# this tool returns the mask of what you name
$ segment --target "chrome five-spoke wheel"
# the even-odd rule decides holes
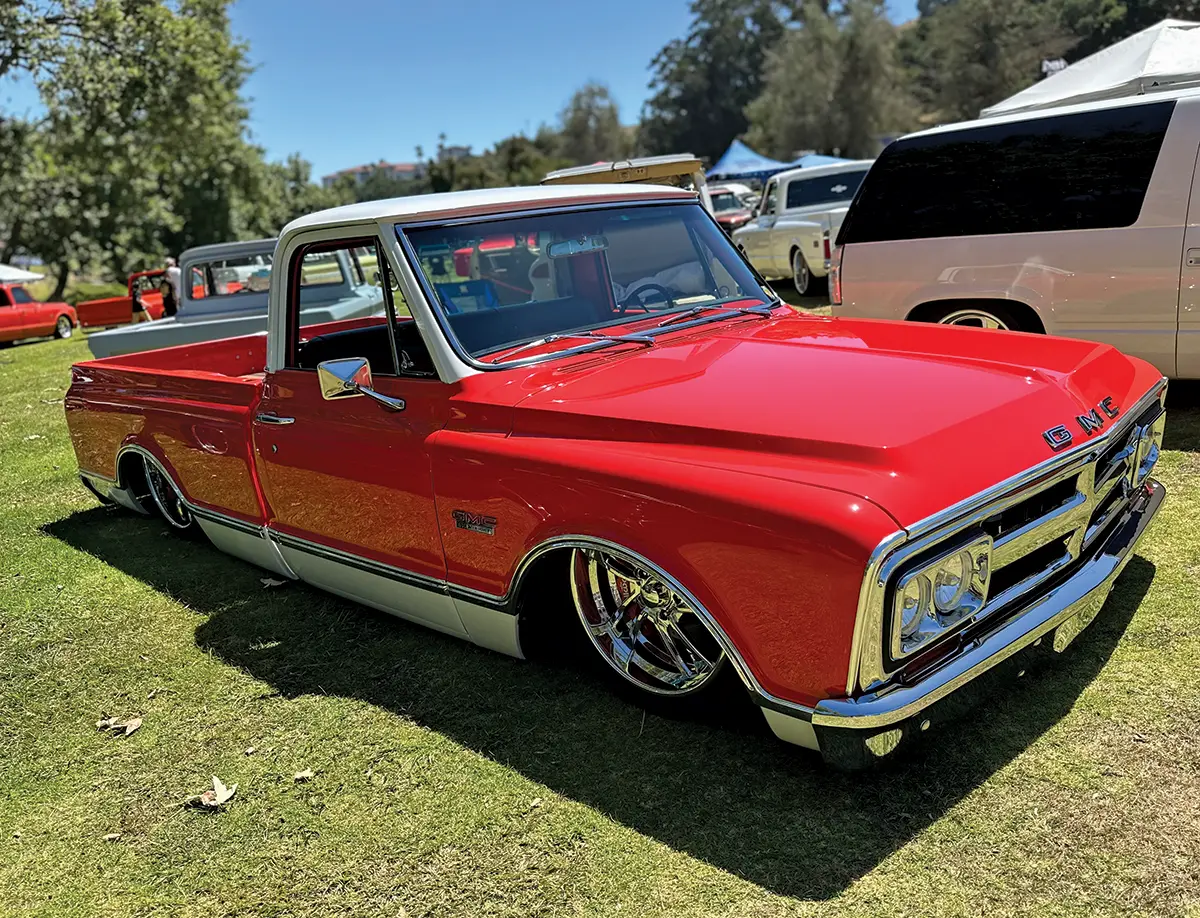
[[[144,463],[146,481],[154,504],[167,522],[174,528],[180,530],[190,530],[194,523],[194,517],[173,484],[155,462],[147,460]]]
[[[616,551],[574,548],[571,563],[571,587],[576,609],[591,643],[611,669],[641,691],[656,696],[682,696],[694,694],[714,680],[724,668],[725,656],[722,646],[688,600],[656,574],[633,559]]]
[[[70,317],[63,315],[57,319],[54,334],[57,339],[67,339],[72,336],[74,327]]]

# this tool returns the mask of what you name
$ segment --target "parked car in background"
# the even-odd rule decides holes
[[[70,337],[79,323],[74,308],[62,302],[42,302],[34,299],[21,283],[0,283],[0,347],[21,339],[50,336],[62,339]]]
[[[79,302],[76,306],[80,326],[85,329],[113,327],[131,323],[134,297],[140,295],[147,314],[151,320],[162,318],[164,314],[164,303],[158,286],[167,274],[164,269],[132,273],[127,280],[127,295]]]
[[[752,218],[752,209],[746,198],[737,188],[724,184],[709,186],[709,194],[712,204],[712,210],[717,223],[729,234],[744,225]]]
[[[788,170],[773,176],[766,182],[756,215],[735,233],[735,241],[759,272],[768,279],[790,278],[801,296],[823,293],[831,254],[831,239],[835,236],[850,202],[871,165],[870,159]]]
[[[270,570],[514,656],[542,653],[573,663],[577,645],[612,686],[665,713],[689,713],[743,685],[776,735],[853,768],[889,755],[963,707],[965,690],[1005,666],[1013,677],[1035,657],[1061,651],[1094,619],[1164,496],[1151,476],[1163,434],[1165,384],[1153,366],[1103,345],[1066,339],[799,315],[763,286],[690,192],[650,185],[484,189],[364,203],[303,217],[283,229],[271,278],[269,333],[86,362],[74,366],[64,408],[83,481],[100,499],[161,516],[178,532],[203,531],[220,549]],[[386,315],[303,328],[304,278],[310,255],[372,250],[383,279]],[[546,269],[526,293],[482,278],[470,284],[441,280],[453,251],[502,238]],[[398,315],[391,277],[413,313]]]
[[[868,175],[841,228],[832,293],[834,315],[897,319],[1061,335],[1108,343],[1150,362],[1169,377],[1200,378],[1200,176],[1195,169],[1200,137],[1200,93],[1191,88],[1047,109],[944,126],[902,138],[887,147]]]
[[[182,298],[177,315],[93,334],[88,337],[88,347],[96,357],[109,356],[208,341],[266,330],[269,285],[276,242],[274,238],[197,247],[184,252],[180,259]],[[305,325],[380,314],[383,304],[382,293],[374,282],[375,256],[350,250],[325,253],[313,252],[304,264],[301,279],[302,320]]]

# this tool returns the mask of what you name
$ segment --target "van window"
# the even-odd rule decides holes
[[[991,125],[899,140],[888,147],[871,169],[841,228],[838,244],[953,236],[986,235],[1120,227],[1136,223],[1175,103],[1169,101]]]
[[[796,178],[787,184],[785,209],[792,209],[851,200],[866,174],[865,170],[854,172],[846,172],[814,178]]]

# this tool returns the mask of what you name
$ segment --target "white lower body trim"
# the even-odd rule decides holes
[[[197,521],[203,531],[216,548],[226,553],[291,579],[298,579],[296,575],[284,560],[276,544],[262,535],[235,529],[205,517],[197,517]]]

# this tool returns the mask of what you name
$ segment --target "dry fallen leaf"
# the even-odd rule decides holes
[[[253,746],[249,746],[245,751],[245,755],[249,756],[254,754],[256,752],[256,748]]]
[[[295,773],[293,777],[295,782],[305,782],[311,780],[314,776],[314,772],[310,769],[306,769],[299,772]]]
[[[191,805],[201,809],[216,810],[229,801],[237,791],[238,785],[227,786],[221,782],[219,778],[212,776],[213,787],[197,796],[186,801]]]
[[[264,585],[264,589],[268,589],[285,585],[286,581],[278,580],[271,578],[261,578],[260,582]]]
[[[35,434],[29,435],[22,438],[26,441],[31,441],[36,440],[45,439],[44,435]]]
[[[109,833],[103,837],[106,842],[114,842],[118,841],[122,837],[120,833]]]
[[[141,717],[133,717],[126,720],[110,716],[106,716],[97,721],[96,726],[98,730],[117,736],[128,736],[140,728],[143,721]]]
[[[530,804],[531,808],[538,808],[542,806],[543,802],[542,798],[538,797],[533,799]]]

